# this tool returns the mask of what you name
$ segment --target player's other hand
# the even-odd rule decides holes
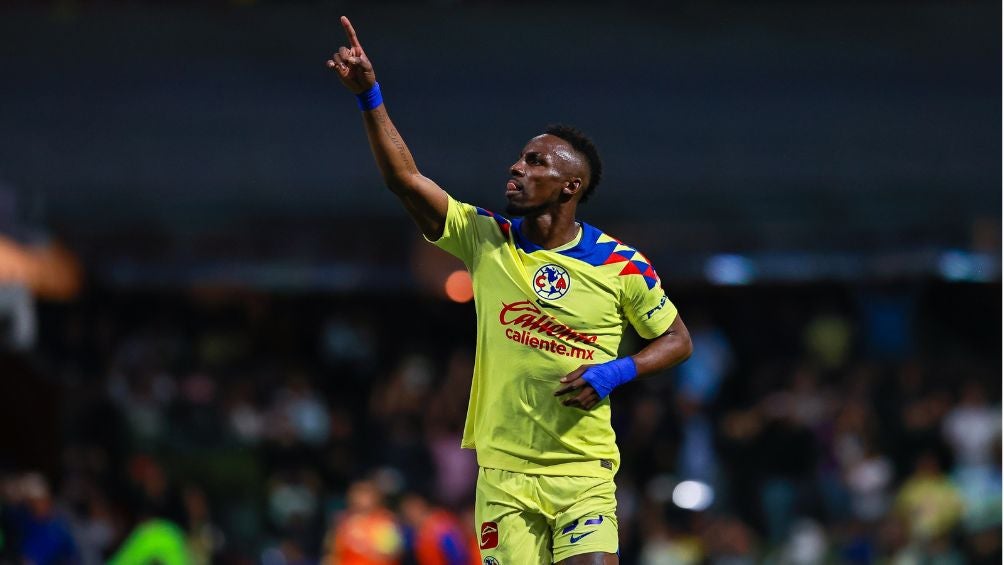
[[[588,410],[597,405],[600,401],[599,396],[590,384],[581,377],[591,365],[584,365],[560,379],[561,386],[555,391],[554,396],[562,396],[568,394],[572,394],[561,401],[564,406],[575,407]]]
[[[347,17],[342,16],[340,20],[348,38],[349,47],[341,46],[326,63],[327,67],[334,70],[345,87],[355,94],[359,94],[371,88],[376,82],[375,73],[372,65],[362,48],[352,24]]]

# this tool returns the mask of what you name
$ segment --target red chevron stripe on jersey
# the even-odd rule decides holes
[[[508,219],[500,215],[480,207],[474,207],[479,215],[490,217],[495,220],[503,234],[508,238],[510,233],[511,223]]]

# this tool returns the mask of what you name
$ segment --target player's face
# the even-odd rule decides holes
[[[579,162],[571,146],[565,141],[553,135],[543,134],[530,140],[521,152],[519,158],[510,168],[510,177],[506,185],[505,195],[508,201],[506,210],[508,214],[522,216],[539,213],[569,200],[576,190],[569,191],[570,184],[581,183],[581,178],[577,175]]]

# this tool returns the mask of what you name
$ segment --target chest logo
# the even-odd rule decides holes
[[[537,295],[542,298],[549,300],[556,300],[566,295],[571,285],[571,280],[567,271],[561,267],[554,264],[548,264],[537,270],[532,281],[532,285]]]

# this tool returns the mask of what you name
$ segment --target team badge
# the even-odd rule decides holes
[[[480,535],[480,550],[492,549],[498,546],[499,538],[498,525],[494,522],[483,522],[481,526]],[[488,562],[486,557],[485,563],[487,564]]]
[[[492,556],[486,556],[483,561],[483,565],[500,565],[500,563],[497,559]]]
[[[556,300],[566,295],[571,285],[571,279],[566,269],[554,264],[549,264],[538,269],[532,281],[532,285],[537,295],[542,298],[549,300]]]

